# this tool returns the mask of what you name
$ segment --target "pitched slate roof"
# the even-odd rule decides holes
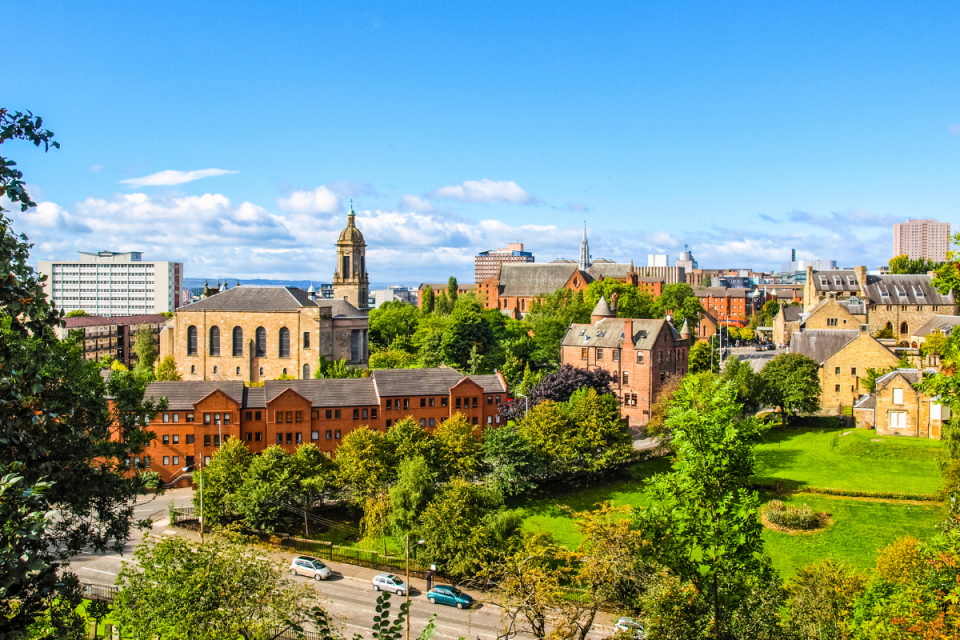
[[[530,263],[502,263],[500,273],[500,295],[507,297],[534,297],[539,295],[552,293],[563,287],[575,272],[579,271],[578,265],[574,263],[548,263],[544,264]],[[580,272],[584,281],[588,283],[593,279],[588,274]]]
[[[412,369],[377,370],[373,372],[371,377],[375,382],[379,396],[384,397],[425,395],[448,395],[451,387],[457,384],[463,377],[457,370],[447,367]]]
[[[158,400],[163,397],[167,397],[170,410],[193,410],[194,404],[219,389],[226,395],[239,403],[243,406],[244,392],[243,382],[236,381],[164,381],[149,383],[145,391],[144,398]]]
[[[875,409],[876,405],[876,400],[875,395],[867,394],[856,402],[853,409]]]
[[[614,348],[621,348],[625,340],[625,328],[627,320],[620,318],[605,318],[594,325],[586,324],[571,324],[562,342],[562,346],[568,346]],[[633,339],[636,350],[651,350],[662,330],[670,330],[676,342],[682,339],[672,324],[662,319],[633,319]]]
[[[749,291],[745,288],[708,287],[707,288],[695,290],[695,295],[700,298],[709,297],[716,297],[720,298],[727,297],[747,297]]]
[[[799,321],[802,310],[801,306],[786,306],[781,308],[781,313],[783,314],[783,318],[784,322],[794,322]]]
[[[590,316],[615,317],[616,315],[611,309],[604,296],[602,295]]]
[[[619,263],[594,261],[586,271],[593,279],[610,278],[625,278],[630,274],[633,267],[632,263]]]
[[[926,336],[936,331],[948,334],[952,331],[954,327],[960,325],[960,316],[955,316],[935,315],[912,334],[916,336]]]
[[[288,389],[292,390],[310,400],[313,407],[366,406],[379,406],[379,401],[374,382],[371,378],[348,378],[342,379],[280,380],[271,380],[264,383],[264,397],[268,403]]]
[[[799,353],[808,357],[821,365],[858,336],[860,332],[856,330],[822,329],[811,329],[801,332],[795,332],[791,342],[791,353]]]
[[[309,300],[307,292],[295,287],[277,286],[264,286],[244,285],[215,294],[192,304],[181,307],[178,311],[201,311],[205,310],[226,311],[296,311],[305,306],[316,307],[316,303]]]
[[[498,375],[494,374],[490,374],[488,375],[472,375],[467,377],[470,379],[480,385],[483,389],[484,393],[506,393],[507,391]]]
[[[876,379],[876,388],[878,392],[885,387],[899,375],[902,376],[910,385],[917,384],[920,380],[920,371],[915,368],[899,368]],[[932,369],[925,369],[923,375],[933,375],[937,372]]]
[[[931,277],[926,274],[887,274],[883,275],[866,275],[865,295],[871,304],[896,305],[952,305],[956,303],[953,294],[942,295],[931,285]],[[817,291],[845,292],[862,295],[855,271],[851,270],[814,271],[813,280]]]
[[[327,307],[331,308],[333,317],[366,317],[368,314],[354,306],[349,301],[341,299],[318,299],[314,306],[322,308]]]

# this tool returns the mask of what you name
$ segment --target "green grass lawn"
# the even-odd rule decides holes
[[[844,437],[841,430],[818,428],[774,429],[757,448],[757,468],[759,479],[767,483],[781,478],[792,490],[804,485],[856,490],[920,493],[933,493],[939,489],[941,480],[936,461],[940,451],[940,442],[905,438],[877,438],[874,431],[856,430]],[[924,539],[932,535],[944,516],[941,504],[913,505],[834,498],[798,493],[785,500],[809,504],[814,510],[831,512],[834,524],[823,532],[807,535],[789,535],[765,530],[764,540],[775,565],[784,577],[792,575],[796,568],[827,557],[845,561],[860,569],[873,567],[878,550],[904,534]],[[558,542],[572,549],[579,544],[581,537],[564,507],[583,511],[603,500],[619,505],[644,506],[644,481],[654,474],[669,470],[669,459],[659,458],[635,464],[622,470],[620,475],[591,486],[575,487],[550,487],[515,500],[509,505],[525,512],[524,529],[550,531]]]
[[[784,480],[788,489],[795,489],[805,485],[842,489],[884,492],[936,493],[942,482],[937,461],[941,447],[940,441],[902,437],[877,437],[874,430],[854,429],[846,436],[840,435],[847,431],[836,429],[802,428],[798,429],[775,429],[768,432],[764,442],[756,447],[756,475],[760,481],[772,483],[776,479]]]
[[[909,535],[922,540],[931,537],[946,515],[939,503],[928,506],[828,498],[806,494],[795,494],[783,501],[798,504],[805,503],[818,512],[829,512],[834,523],[820,534],[792,535],[764,529],[763,536],[766,548],[783,579],[795,573],[796,569],[828,557],[847,562],[859,569],[873,568],[877,551],[902,536]]]

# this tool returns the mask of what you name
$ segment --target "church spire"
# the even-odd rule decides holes
[[[582,270],[587,270],[590,266],[590,260],[589,247],[586,232],[586,224],[584,221],[584,229],[580,252],[579,267]]]

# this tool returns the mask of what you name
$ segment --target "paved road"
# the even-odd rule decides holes
[[[303,577],[286,575],[288,579],[312,585],[319,593],[324,606],[347,637],[357,633],[365,638],[372,637],[372,624],[378,593],[372,590],[371,578],[379,572],[373,570],[331,562],[327,564],[335,573],[328,581],[317,582]],[[412,579],[411,606],[411,637],[415,638],[424,629],[432,614],[437,614],[437,638],[450,639],[460,638],[488,640],[495,639],[504,625],[501,609],[495,603],[483,601],[491,596],[470,592],[479,603],[474,609],[463,611],[452,607],[430,604],[426,598],[425,581]],[[82,554],[72,559],[71,567],[83,581],[101,584],[113,584],[124,562],[132,561],[132,550],[144,537],[140,532],[127,544],[123,555],[113,554]],[[179,505],[190,504],[192,489],[181,489],[167,492],[163,497],[137,506],[137,517],[144,518],[169,503]],[[198,540],[198,533],[171,528],[165,518],[156,522],[147,534],[159,538],[176,534]],[[589,638],[596,640],[612,635],[612,622],[607,615],[601,615]],[[268,554],[287,568],[295,554],[272,552]],[[398,611],[401,598],[393,596],[391,602],[394,613]],[[534,636],[521,634],[520,638],[527,640]]]
[[[748,362],[753,368],[755,372],[759,372],[767,363],[777,355],[787,352],[787,350],[757,351],[752,347],[747,348],[735,348],[731,349],[731,354],[741,360]]]

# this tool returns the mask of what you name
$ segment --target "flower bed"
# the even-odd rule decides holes
[[[814,512],[807,504],[795,506],[785,504],[779,500],[773,500],[764,505],[764,514],[770,523],[786,529],[797,530],[811,530],[821,528],[826,520],[827,514]]]

